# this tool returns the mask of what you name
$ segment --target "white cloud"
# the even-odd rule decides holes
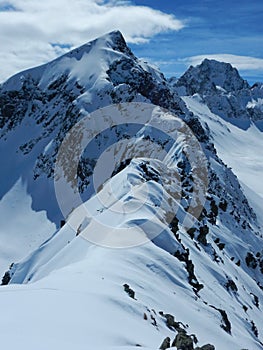
[[[183,62],[188,65],[195,65],[193,66],[200,64],[205,58],[209,59],[213,59],[218,61],[223,62],[229,63],[241,71],[244,70],[262,70],[263,68],[263,59],[247,56],[242,56],[227,54],[209,54],[205,55],[201,55],[189,57],[179,60]]]
[[[167,31],[177,31],[184,27],[184,23],[173,16],[144,6],[134,6],[127,1],[79,0],[47,0],[43,1],[29,0],[10,0],[5,2],[5,8],[16,9],[16,11],[0,11],[0,41],[1,45],[0,68],[0,82],[20,70],[46,62],[56,57],[58,53],[58,46],[52,46],[52,43],[74,47],[78,46],[88,41],[113,30],[118,29],[122,32],[126,40],[131,43],[141,43],[146,41],[156,34]],[[68,50],[61,49],[61,53]]]

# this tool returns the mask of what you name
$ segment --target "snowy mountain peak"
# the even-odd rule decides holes
[[[172,90],[161,73],[146,63],[136,58],[126,44],[122,34],[118,31],[114,31],[90,42],[44,65],[17,74],[4,83],[0,92],[0,138],[19,131],[23,133],[23,137],[19,138],[15,137],[15,142],[9,136],[10,148],[14,154],[13,165],[17,170],[21,152],[24,160],[30,162],[30,167],[34,174],[25,174],[27,184],[34,187],[41,177],[46,176],[52,179],[54,165],[58,148],[65,135],[74,124],[85,115],[104,106],[122,102],[130,102],[134,101],[149,102],[172,110],[181,115],[184,103]],[[14,171],[7,186],[0,189],[0,197],[5,194],[21,175],[19,172]],[[46,199],[50,198],[50,193],[41,193],[42,200],[33,200],[33,208],[39,210]],[[51,209],[52,219],[58,223],[61,219],[53,219],[55,210]],[[3,162],[3,168],[8,169],[7,158]],[[89,182],[83,174],[83,182]],[[39,193],[32,189],[28,192]],[[41,208],[46,209],[45,205]]]
[[[231,64],[214,60],[205,59],[201,64],[195,67],[191,66],[186,72],[178,81],[177,86],[185,86],[188,94],[192,95],[195,93],[203,94],[207,93],[216,92],[219,87],[227,92],[233,92],[248,88],[250,87],[247,82],[241,78],[236,68],[234,68]]]
[[[20,72],[7,80],[2,86],[2,91],[6,91],[19,90],[30,81],[39,86],[45,89],[53,83],[63,77],[66,79],[71,80],[80,81],[82,85],[93,85],[96,79],[104,74],[104,78],[106,78],[106,72],[113,61],[123,56],[136,61],[136,58],[128,47],[120,31],[113,31],[89,42],[79,47],[74,49],[50,62],[41,66],[33,68]]]
[[[109,42],[116,51],[118,50],[123,53],[128,54],[134,57],[135,57],[132,53],[130,49],[128,47],[124,38],[122,34],[119,30],[115,30],[117,31],[113,31],[101,37],[101,40],[105,39],[105,41]]]
[[[237,69],[232,66],[228,63],[205,59],[201,64],[195,67],[191,66],[186,72],[178,81],[169,79],[171,86],[180,96],[192,96],[198,93],[202,100],[209,108],[212,112],[227,120],[237,123],[237,119],[242,122],[238,124],[243,128],[249,128],[250,121],[257,122],[263,120],[263,110],[262,106],[263,92],[262,83],[256,83],[251,87],[240,75]]]
[[[2,284],[13,284],[0,288],[0,324],[1,344],[10,349],[46,350],[63,349],[133,350],[139,347],[145,350],[174,348],[191,350],[262,349],[263,261],[262,181],[258,175],[262,170],[262,134],[255,123],[246,132],[233,124],[231,118],[263,119],[262,85],[258,84],[250,88],[231,65],[207,60],[197,67],[191,67],[182,78],[166,80],[158,70],[134,56],[119,31],[114,31],[88,43],[42,66],[25,71],[9,79],[0,89],[0,157],[1,161],[0,184],[0,271],[3,275]],[[192,96],[178,96],[179,88]],[[42,342],[41,334],[49,335]],[[16,331],[22,337],[13,337]]]
[[[128,47],[122,34],[120,31],[116,30],[108,33],[83,45],[67,53],[59,59],[66,57],[79,59],[81,58],[83,54],[88,53],[94,48],[99,49],[112,49],[117,52],[119,52],[132,57],[135,58],[135,57],[131,51]]]

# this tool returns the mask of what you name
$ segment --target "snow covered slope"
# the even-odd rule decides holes
[[[152,102],[172,109],[179,112],[184,104],[180,99],[172,94],[162,74],[136,58],[127,46],[120,32],[115,31],[70,52],[47,64],[19,73],[0,86],[0,156],[1,162],[0,185],[0,198],[4,198],[9,192],[16,191],[16,183],[22,182],[29,199],[33,211],[45,211],[47,216],[45,224],[48,228],[53,222],[58,227],[64,218],[57,203],[54,189],[53,178],[54,166],[58,149],[66,134],[75,123],[89,113],[101,107],[124,101],[139,101]],[[85,198],[89,198],[94,191],[92,186],[88,186],[89,176],[97,156],[96,152],[109,146],[105,140],[102,145],[93,146],[94,159],[90,159],[90,155],[83,155],[78,169],[79,185]],[[42,235],[43,230],[40,228],[20,236],[21,244],[28,247],[32,246],[32,235],[47,239],[50,235],[50,229],[44,230],[46,235]],[[1,232],[2,238],[12,234],[14,225],[20,225],[19,221],[6,220],[4,227]],[[5,257],[0,267],[0,271],[7,269],[9,265],[17,259],[18,255],[5,252]],[[29,224],[25,224],[24,229],[20,226],[21,232],[25,232]]]
[[[224,121],[217,115],[211,112],[198,95],[191,97],[187,96],[183,98],[190,110],[197,115],[199,115],[203,123],[207,123],[211,132],[211,138],[214,143],[218,153],[221,159],[232,168],[242,185],[248,187],[260,196],[263,197],[263,187],[260,175],[263,171],[263,152],[260,151],[263,149],[263,142],[262,133],[255,123],[251,123],[248,129],[244,130],[230,122]]]
[[[27,209],[24,214],[32,226],[27,226],[29,234],[21,244],[27,246],[34,236],[35,242],[25,257],[11,266],[4,279],[9,285],[0,287],[0,327],[1,343],[8,349],[82,349],[117,350],[170,348],[189,350],[262,349],[263,262],[262,193],[258,176],[262,168],[261,155],[257,150],[262,143],[260,129],[262,88],[259,83],[251,89],[231,66],[212,61],[205,61],[202,67],[192,68],[183,77],[169,85],[161,73],[136,58],[128,48],[119,32],[113,32],[46,65],[14,76],[0,88],[1,126],[0,153],[3,167],[0,205],[6,208],[18,186]],[[62,178],[64,188],[77,189],[84,204],[69,200],[67,192],[58,192],[56,183]],[[69,131],[75,125],[73,136],[79,135],[85,146],[83,153]],[[4,231],[16,236],[11,224],[7,223]],[[78,167],[72,167],[78,154],[82,154]],[[64,219],[61,208],[67,222],[59,229],[60,220]],[[64,177],[56,169],[55,165],[60,164]],[[43,220],[38,232],[35,221]],[[53,233],[51,221],[58,226]],[[220,100],[223,109],[218,113]],[[92,141],[85,145],[91,134]]]
[[[195,67],[190,67],[187,71],[174,85],[175,91],[177,91],[182,95],[186,95],[191,96],[197,93],[201,96],[205,103],[210,109],[214,113],[226,120],[230,121],[243,128],[248,128],[251,120],[255,122],[261,127],[263,118],[262,107],[262,103],[263,93],[262,84],[257,83],[250,87],[247,82],[241,78],[236,68],[232,67],[230,64],[219,62],[212,60],[205,59],[201,64]]]
[[[1,243],[0,250],[0,274],[3,275],[8,265],[15,261],[18,261],[28,254],[28,252],[38,248],[43,241],[56,230],[56,225],[47,220],[45,212],[36,212],[31,209],[31,197],[26,192],[25,186],[20,179],[8,193],[4,196],[0,202],[0,239]]]

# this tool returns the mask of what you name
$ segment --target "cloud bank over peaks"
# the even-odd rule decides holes
[[[67,51],[71,48],[78,46],[110,31],[118,29],[122,32],[127,42],[139,44],[147,41],[155,35],[164,32],[181,30],[184,26],[184,22],[175,18],[175,16],[144,6],[136,6],[127,1],[72,0],[47,0],[43,1],[27,0],[11,0],[2,2],[0,9],[0,38],[2,53],[0,59],[0,82],[18,71],[24,69],[44,63]]]

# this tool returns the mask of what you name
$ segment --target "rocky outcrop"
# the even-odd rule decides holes
[[[255,84],[251,88],[246,81],[242,79],[237,70],[228,63],[205,59],[201,64],[195,67],[191,66],[178,81],[171,80],[172,88],[176,91],[180,92],[181,95],[187,95],[191,96],[198,93],[202,99],[208,106],[212,112],[224,118],[243,120],[241,119],[257,121],[263,119],[263,110],[262,106],[263,90],[261,84]]]

